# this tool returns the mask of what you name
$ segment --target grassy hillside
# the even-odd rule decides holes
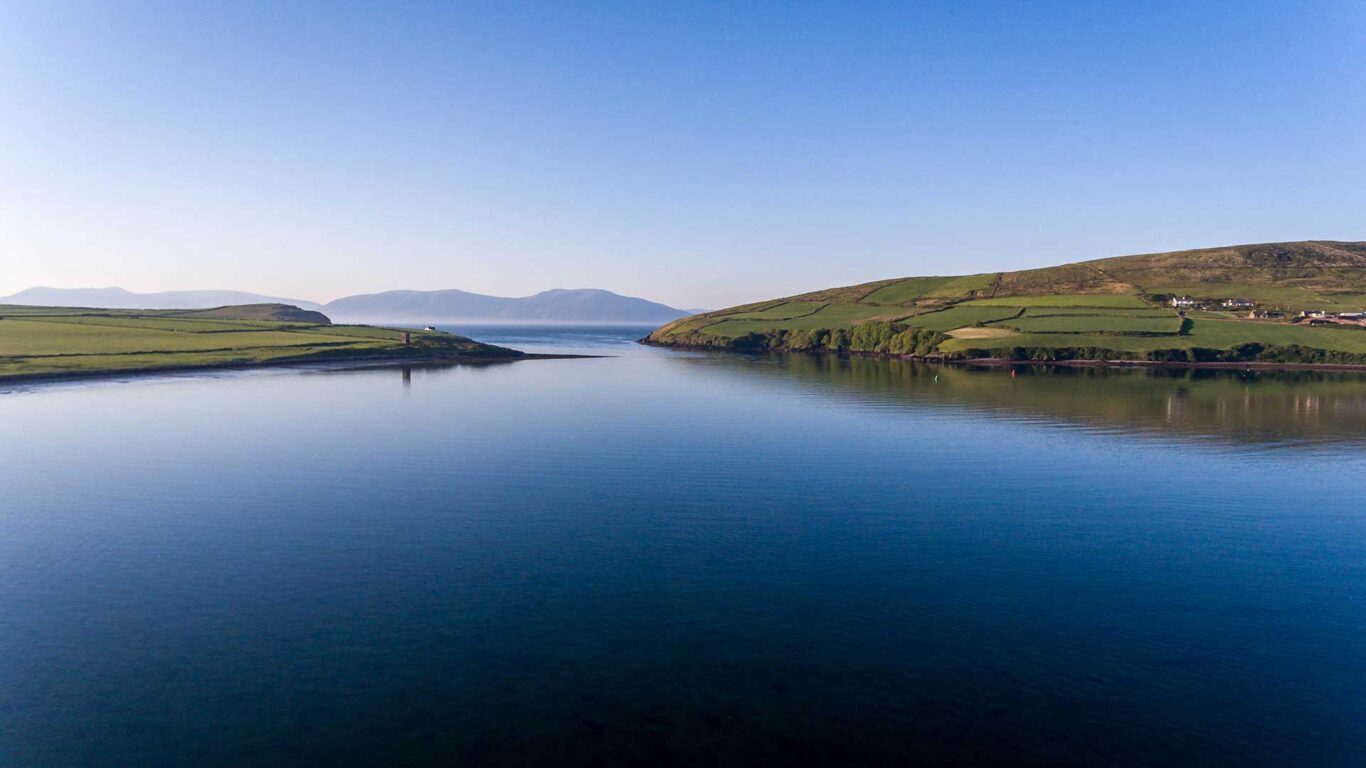
[[[289,362],[387,359],[450,359],[516,357],[522,353],[442,332],[409,332],[407,345],[400,330],[365,326],[333,325],[324,315],[284,305],[252,305],[204,310],[147,311],[15,306],[0,306],[0,379],[37,376],[62,376],[219,366],[241,366]]]
[[[204,309],[168,311],[169,316],[196,319],[246,320],[256,320],[286,322],[298,322],[323,325],[331,325],[331,320],[321,312],[302,309],[291,305],[266,303],[262,304],[238,305]]]
[[[649,336],[650,343],[727,348],[822,349],[1027,359],[1268,360],[1314,362],[1366,362],[1366,327],[1311,327],[1290,317],[1303,310],[1360,311],[1366,304],[1366,243],[1314,241],[1240,246],[1111,258],[1032,270],[951,277],[911,277],[836,288],[690,316],[660,328]],[[1190,296],[1216,306],[1223,298],[1253,300],[1258,310],[1285,313],[1285,318],[1249,320],[1247,310],[1178,312],[1166,303],[1171,296]]]

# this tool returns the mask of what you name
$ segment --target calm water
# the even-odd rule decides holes
[[[282,371],[24,388],[0,395],[0,766],[791,763],[870,764],[971,760],[1045,764],[1362,765],[1366,735],[1366,376],[936,370],[899,361],[681,353],[631,345],[646,329],[460,329],[521,348],[597,352],[617,357],[414,370]]]

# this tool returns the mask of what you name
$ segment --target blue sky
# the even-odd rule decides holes
[[[1139,252],[1290,239],[1366,239],[1366,3],[636,3],[79,3],[0,3],[0,295],[35,284],[133,289],[232,288],[316,299],[394,288],[446,288],[519,296],[554,287],[601,287],[685,306],[709,307],[892,276],[980,272]]]

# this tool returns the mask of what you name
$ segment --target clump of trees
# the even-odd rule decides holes
[[[889,321],[869,321],[847,329],[775,329],[753,332],[737,337],[725,337],[694,333],[677,343],[689,346],[718,347],[739,350],[829,351],[926,356],[936,353],[939,344],[950,337],[940,332],[916,328]]]
[[[941,342],[949,338],[946,334],[936,331],[915,328],[888,321],[869,321],[856,326],[850,331],[848,347],[849,351],[924,356],[934,353]]]
[[[1366,364],[1366,354],[1321,349],[1299,345],[1265,345],[1253,342],[1241,344],[1227,349],[1217,349],[1197,347],[1185,349],[1155,350],[1148,353],[1146,359],[1161,362],[1259,362],[1358,365]]]
[[[1224,352],[1233,359],[1243,360],[1252,359],[1269,362],[1284,362],[1353,365],[1366,365],[1366,354],[1322,349],[1297,345],[1266,346],[1256,343],[1241,344]]]

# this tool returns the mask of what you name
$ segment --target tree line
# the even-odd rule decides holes
[[[848,329],[768,329],[731,337],[696,333],[670,342],[688,346],[702,346],[741,350],[824,351],[926,356],[936,353],[938,345],[950,337],[941,332],[921,329],[890,321],[868,321]]]

